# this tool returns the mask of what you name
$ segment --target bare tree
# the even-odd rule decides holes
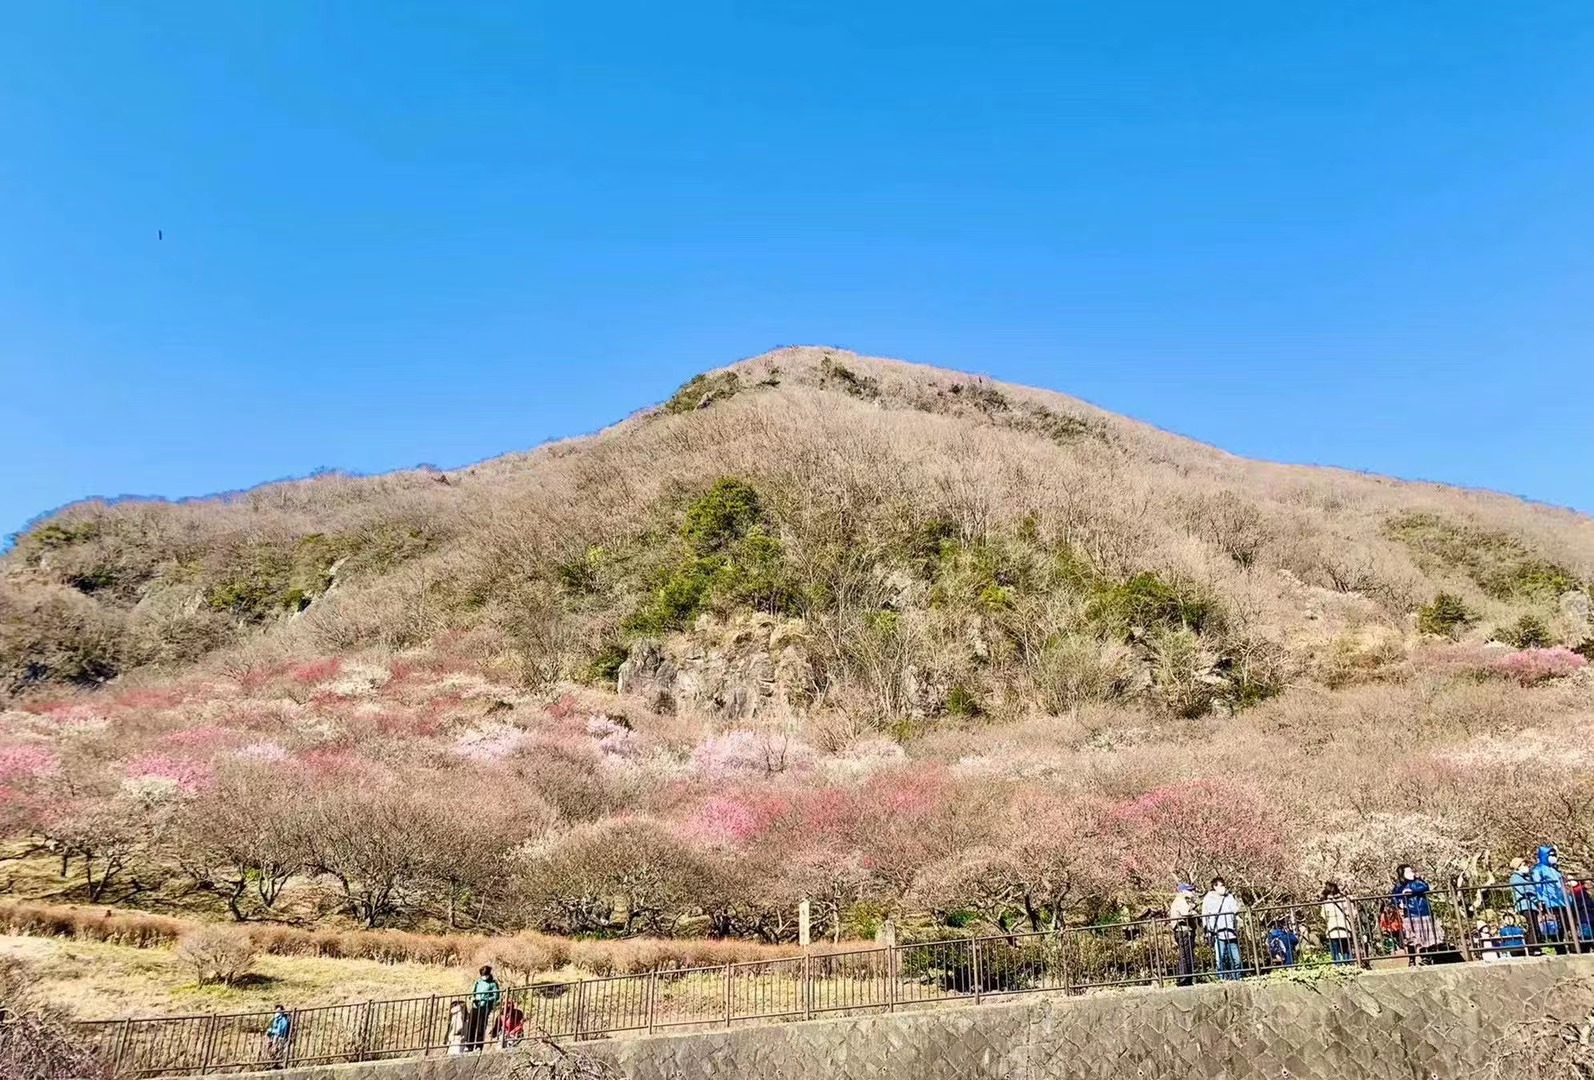
[[[696,903],[698,886],[709,874],[702,858],[660,822],[629,816],[574,828],[535,858],[526,873],[525,896],[545,921],[575,933],[615,929],[626,934],[670,931]]]
[[[290,879],[304,869],[308,842],[302,786],[277,768],[249,768],[222,775],[215,787],[186,803],[179,812],[173,827],[172,844],[179,866],[198,883],[218,889],[225,897],[229,912],[237,922],[271,911]]]
[[[362,786],[330,785],[319,791],[310,807],[311,865],[337,883],[348,911],[368,928],[376,926],[386,917],[409,907],[423,888],[428,855],[420,839],[428,836],[435,809],[424,793],[390,782]]]

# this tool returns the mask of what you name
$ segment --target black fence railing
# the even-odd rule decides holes
[[[1385,895],[1262,906],[1180,922],[1163,917],[1042,932],[1019,932],[826,952],[762,961],[507,988],[480,1016],[471,1016],[468,996],[456,1002],[435,996],[296,1010],[288,1015],[287,1036],[267,1037],[274,1016],[267,1012],[81,1023],[82,1034],[124,1078],[178,1076],[473,1052],[531,1037],[583,1040],[620,1034],[715,1028],[981,1001],[1034,992],[1079,993],[1106,987],[1163,986],[1248,978],[1292,967],[1498,962],[1529,955],[1594,951],[1594,904],[1571,892],[1563,905],[1547,905],[1508,885],[1469,889],[1435,888],[1424,905],[1397,906]]]

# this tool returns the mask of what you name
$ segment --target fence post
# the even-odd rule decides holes
[[[113,1073],[120,1074],[126,1056],[130,1047],[130,1034],[131,1018],[126,1018],[122,1022],[117,1044],[117,1048],[113,1057]]]
[[[724,1015],[726,1029],[730,1028],[732,1020],[732,964],[726,963],[724,970]]]
[[[1451,889],[1453,909],[1456,913],[1459,937],[1458,945],[1465,961],[1475,960],[1472,947],[1472,928],[1468,925],[1471,921],[1468,910],[1463,901],[1463,892],[1459,884],[1453,884]]]
[[[370,1042],[371,1021],[372,1013],[375,1005],[374,1001],[368,1000],[362,1008],[362,1013],[356,1060],[363,1061],[367,1059]]]
[[[424,1057],[429,1057],[433,1041],[432,1037],[436,1030],[436,1018],[437,994],[432,994],[429,998],[425,1014],[422,1055]]]
[[[1346,918],[1350,925],[1350,942],[1352,962],[1356,968],[1360,969],[1367,965],[1364,960],[1364,949],[1362,943],[1363,911],[1364,900],[1359,898],[1351,901],[1353,906],[1352,913]],[[1341,904],[1340,911],[1345,910]]]
[[[901,975],[902,965],[900,947],[894,944],[887,949],[886,965],[888,1004],[888,1012],[894,1012],[898,1001],[899,993],[899,983]]]
[[[647,1005],[647,1031],[650,1035],[654,1033],[655,1025],[657,991],[658,981],[658,972],[656,968],[649,973]]]
[[[299,1035],[299,1010],[295,1009],[289,1012],[289,1028],[286,1045],[283,1051],[283,1068],[285,1069],[291,1065],[296,1041]]]
[[[981,952],[978,938],[971,938],[970,942],[971,964],[970,962],[974,1000],[977,1005],[980,1001],[982,994]]]
[[[895,1012],[897,993],[898,956],[895,920],[887,919],[882,925],[882,939],[885,946],[885,955],[884,962],[888,1012]]]
[[[1057,932],[1058,953],[1062,979],[1061,989],[1065,996],[1073,993],[1069,968],[1067,942],[1068,938],[1068,930],[1066,926],[1060,926]]]
[[[213,1056],[217,1022],[217,1017],[213,1012],[207,1020],[206,1033],[199,1071],[201,1075],[208,1073]]]
[[[576,983],[576,1004],[573,1021],[573,1041],[580,1041],[585,1025],[585,1017],[588,980],[583,979]]]
[[[804,1019],[811,1019],[813,1015],[813,982],[812,955],[805,953],[801,959],[803,1010]]]

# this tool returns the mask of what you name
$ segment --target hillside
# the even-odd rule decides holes
[[[1329,874],[1379,884],[1397,856],[1442,870],[1489,867],[1543,834],[1594,858],[1590,583],[1594,581],[1594,519],[1513,498],[1336,470],[1251,462],[1052,393],[836,350],[793,347],[698,376],[668,401],[598,433],[452,471],[315,477],[210,500],[73,505],[28,530],[3,559],[0,616],[0,827],[46,846],[61,863],[57,895],[296,920],[621,934],[728,934],[788,941],[796,898],[813,897],[829,934],[863,933],[885,911],[1038,926],[1099,911],[1220,867],[1259,893],[1303,892]]]

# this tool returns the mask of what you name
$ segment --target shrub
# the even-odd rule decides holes
[[[1121,693],[1128,684],[1131,671],[1129,647],[1116,643],[1103,643],[1091,636],[1065,635],[1048,640],[1042,650],[1034,677],[1041,704],[1049,713],[1060,714],[1085,702],[1111,699]]]
[[[168,945],[176,941],[186,926],[180,919],[148,914],[114,914],[98,908],[93,909],[19,901],[0,903],[0,926],[6,933],[62,937],[140,947]]]
[[[1112,633],[1130,638],[1142,637],[1154,631],[1171,631],[1186,629],[1199,634],[1216,622],[1216,610],[1212,601],[1195,588],[1167,581],[1155,573],[1147,571],[1137,574],[1125,581],[1102,589],[1091,604],[1090,615]]]
[[[618,678],[620,666],[629,658],[629,649],[624,643],[610,640],[604,643],[588,665],[587,671],[589,681],[608,684],[614,684]]]
[[[1476,616],[1457,595],[1441,591],[1429,602],[1418,609],[1417,625],[1420,632],[1452,639],[1457,638],[1469,626],[1476,621]]]
[[[706,407],[713,402],[728,399],[740,389],[738,373],[732,371],[724,371],[716,373],[698,373],[682,385],[663,406],[663,411],[668,414],[680,414]]]
[[[626,633],[654,636],[683,628],[701,611],[710,606],[730,608],[747,603],[772,613],[788,609],[792,593],[787,581],[782,544],[765,528],[763,507],[757,491],[743,481],[724,476],[687,506],[679,532],[687,550],[663,569],[646,602],[621,624]]]
[[[695,552],[706,555],[724,550],[729,544],[743,536],[751,526],[761,518],[763,509],[759,495],[749,484],[732,477],[721,477],[715,481],[708,491],[688,505],[682,525],[682,535]]]
[[[874,400],[880,396],[879,381],[871,377],[860,375],[844,365],[835,361],[827,353],[822,360],[820,368],[821,374],[821,385],[833,384],[849,395],[865,400]]]
[[[1151,670],[1155,703],[1173,715],[1185,718],[1199,718],[1210,710],[1225,688],[1224,680],[1217,672],[1218,656],[1205,646],[1201,638],[1191,629],[1181,627],[1174,629],[1158,629],[1149,640],[1152,663]]]
[[[982,715],[984,710],[978,698],[960,683],[953,685],[947,693],[944,706],[946,713],[953,716],[974,718]]]
[[[982,381],[977,381],[966,384],[955,383],[949,387],[949,392],[966,400],[983,412],[990,413],[1008,412],[1011,408],[1011,404],[1005,395],[995,387]]]
[[[1492,635],[1495,639],[1518,649],[1537,649],[1549,647],[1554,643],[1550,630],[1542,618],[1536,615],[1529,613],[1521,616],[1516,623],[1498,630]]]
[[[248,936],[222,927],[202,927],[191,931],[183,937],[177,951],[178,959],[193,971],[198,985],[203,986],[214,984],[233,986],[249,975],[257,956],[257,950]]]
[[[601,571],[608,557],[605,550],[598,546],[588,546],[580,556],[559,563],[555,568],[555,575],[562,587],[569,593],[576,596],[593,595],[599,591]]]
[[[705,560],[691,559],[672,568],[662,583],[654,589],[647,603],[624,621],[623,628],[633,634],[655,636],[687,626],[703,604],[711,586],[710,567]]]
[[[98,686],[118,675],[129,664],[137,661],[122,614],[104,609],[82,594],[57,587],[25,593],[0,582],[0,696],[50,682],[88,687]]]
[[[510,937],[489,939],[478,948],[471,959],[471,966],[490,965],[513,974],[520,980],[529,982],[535,975],[556,970],[570,963],[570,944],[560,939],[533,933],[523,933]]]
[[[0,957],[0,1003],[4,1004],[0,1026],[0,1076],[8,1080],[111,1080],[112,1070],[107,1063],[98,1059],[79,1031],[75,1030],[68,1019],[37,999],[26,968],[14,959]]]
[[[1335,636],[1325,653],[1319,658],[1316,675],[1325,685],[1336,688],[1360,682],[1375,681],[1383,677],[1407,657],[1401,634],[1393,628],[1375,625],[1348,629]]]
[[[1490,665],[1492,671],[1500,675],[1514,679],[1525,686],[1555,678],[1568,676],[1584,668],[1588,662],[1582,655],[1564,647],[1525,649],[1500,658]]]
[[[1455,569],[1462,571],[1490,596],[1498,599],[1529,598],[1550,599],[1578,586],[1575,578],[1568,570],[1537,555],[1515,536],[1456,522],[1432,513],[1416,512],[1398,515],[1385,526],[1386,534],[1410,547],[1420,562],[1442,570]]]
[[[1057,412],[1043,406],[1026,404],[1017,418],[1010,423],[1010,427],[1044,437],[1060,445],[1067,445],[1084,438],[1091,438],[1104,442],[1109,441],[1109,430],[1103,422],[1093,418]]]

